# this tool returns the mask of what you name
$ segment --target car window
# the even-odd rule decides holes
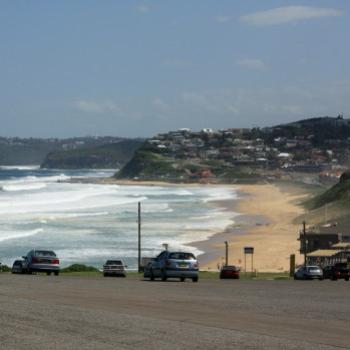
[[[308,270],[311,271],[320,271],[320,268],[318,267],[309,267]]]
[[[109,265],[123,265],[122,262],[123,261],[117,260],[107,260],[106,264]]]
[[[42,251],[44,250],[40,251],[39,250],[34,252],[36,253],[34,254],[35,256],[48,257],[56,257],[56,254],[52,251]]]
[[[195,258],[193,254],[189,253],[175,252],[177,253],[170,253],[169,255],[169,259],[182,260],[195,260]]]
[[[163,259],[167,252],[165,251],[161,253],[157,256],[156,260],[157,259],[159,260]]]

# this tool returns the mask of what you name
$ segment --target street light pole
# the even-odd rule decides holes
[[[223,242],[225,243],[225,266],[228,266],[228,243],[227,241]]]
[[[138,202],[138,272],[141,272],[141,202]]]
[[[307,260],[307,246],[306,229],[306,223],[307,222],[303,221],[303,241],[304,257],[304,266],[306,266]]]

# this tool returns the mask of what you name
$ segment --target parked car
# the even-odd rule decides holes
[[[49,250],[30,250],[27,255],[22,257],[25,260],[22,264],[24,273],[43,272],[47,273],[49,275],[53,272],[56,276],[59,275],[60,267],[58,258],[54,252]]]
[[[227,266],[223,266],[220,271],[220,279],[239,279],[240,275],[240,268],[233,265],[225,265]]]
[[[350,277],[350,271],[347,263],[336,263],[338,264],[326,266],[323,270],[324,276],[325,279],[329,279],[334,280],[343,279],[347,281],[349,281]]]
[[[301,279],[303,280],[312,279],[316,279],[323,280],[324,278],[322,269],[318,266],[301,266],[294,274],[294,279],[297,280]]]
[[[127,266],[123,264],[124,263],[120,260],[107,260],[105,264],[103,266],[103,273],[105,277],[108,276],[115,276],[126,277],[126,273],[125,269]]]
[[[177,252],[163,251],[145,267],[144,273],[144,277],[153,280],[156,278],[161,278],[163,282],[170,278],[178,278],[182,281],[185,281],[186,278],[190,278],[194,282],[198,282],[198,263],[196,257],[192,253],[184,252]]]
[[[24,273],[23,266],[24,260],[15,260],[11,269],[11,271],[13,274],[18,273],[18,274],[22,274]]]

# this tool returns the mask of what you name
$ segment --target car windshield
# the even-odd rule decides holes
[[[47,257],[56,257],[56,254],[52,251],[45,251],[41,250],[43,251],[35,251],[34,255],[36,256]]]
[[[118,260],[107,260],[106,265],[123,265],[122,261]]]
[[[193,254],[189,253],[175,252],[177,253],[170,253],[169,255],[169,259],[182,260],[195,260],[195,256]]]
[[[320,271],[320,268],[318,267],[308,267],[308,270],[311,271]]]

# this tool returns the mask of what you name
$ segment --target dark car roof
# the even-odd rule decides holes
[[[227,266],[223,266],[222,269],[226,269],[231,270],[232,269],[233,270],[237,270],[240,268],[234,265],[225,265]]]

